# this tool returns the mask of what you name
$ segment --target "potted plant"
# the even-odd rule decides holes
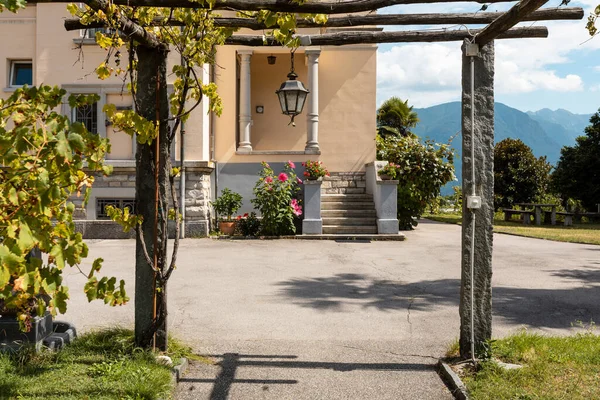
[[[304,177],[309,180],[316,180],[325,176],[329,176],[330,175],[328,171],[323,164],[322,161],[313,161],[309,160],[302,163],[302,166],[305,167]]]
[[[391,180],[396,178],[398,174],[397,169],[400,166],[398,165],[390,162],[380,169],[378,170],[378,174],[381,180]]]
[[[227,188],[226,188],[221,191],[221,196],[216,199],[211,204],[214,208],[217,216],[225,216],[227,219],[219,219],[219,230],[225,234],[232,235],[235,230],[235,221],[232,217],[239,209],[242,205],[242,196],[238,193],[234,192]]]

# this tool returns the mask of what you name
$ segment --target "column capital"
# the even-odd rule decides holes
[[[319,48],[309,48],[305,50],[305,54],[308,59],[312,61],[318,61],[318,57],[319,57],[321,53],[321,49]]]
[[[249,63],[252,55],[253,55],[253,50],[247,49],[242,49],[237,51],[237,55],[239,56],[241,62]]]

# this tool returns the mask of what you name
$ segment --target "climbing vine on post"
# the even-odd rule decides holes
[[[209,64],[214,64],[215,47],[225,43],[225,39],[233,33],[233,29],[215,26],[211,2],[199,1],[198,8],[133,7],[118,5],[106,0],[86,0],[83,7],[71,3],[67,8],[77,19],[76,30],[94,26],[108,28],[106,33],[96,32],[96,42],[107,51],[105,59],[95,70],[99,80],[117,76],[128,82],[128,88],[133,98],[134,110],[119,110],[109,104],[103,109],[114,127],[135,137],[138,144],[136,152],[136,215],[129,214],[126,210],[108,209],[108,214],[126,229],[136,229],[135,335],[136,345],[143,347],[153,346],[165,351],[167,347],[167,283],[176,265],[179,236],[179,224],[175,224],[173,251],[168,257],[167,248],[169,219],[180,220],[181,214],[175,191],[175,179],[179,171],[171,166],[171,154],[172,144],[179,127],[202,100],[210,102],[209,109],[218,116],[223,108],[214,83],[200,82],[198,71]],[[265,34],[285,45],[293,47],[300,45],[296,36],[296,14],[260,10],[260,12],[240,13],[241,16],[261,19],[271,30]],[[180,55],[181,63],[170,68],[174,78],[171,93],[167,90],[167,55],[174,51]],[[324,15],[300,15],[318,21],[327,21]],[[125,46],[127,50],[127,64],[123,63]]]
[[[0,99],[0,236],[0,314],[16,314],[22,329],[28,330],[33,315],[43,315],[47,309],[54,315],[67,310],[68,288],[63,284],[62,275],[66,267],[80,268],[79,264],[88,254],[88,248],[75,228],[73,217],[75,206],[69,199],[72,195],[83,196],[84,205],[89,196],[89,189],[95,179],[87,171],[109,174],[111,169],[103,164],[104,157],[109,148],[108,141],[87,131],[81,123],[73,122],[54,110],[61,105],[66,91],[55,87],[43,86],[38,88],[26,87],[19,89],[7,100]],[[111,305],[121,305],[128,301],[122,280],[118,285],[115,277],[97,279],[103,259],[94,260],[91,271],[84,273],[88,280],[85,287],[88,300],[101,299]],[[97,96],[69,96],[68,103],[73,108],[93,103]],[[40,253],[46,257],[31,257],[33,251]]]

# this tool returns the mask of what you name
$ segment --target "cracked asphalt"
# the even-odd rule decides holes
[[[178,388],[177,399],[452,399],[451,395],[435,372],[435,363],[459,334],[460,226],[423,221],[416,230],[408,233],[405,242],[343,242],[290,240],[266,241],[184,240],[180,246],[178,267],[169,284],[169,325],[172,333],[186,342],[210,361],[193,363]],[[600,246],[562,243],[503,235],[494,235],[493,324],[495,336],[503,336],[523,328],[550,334],[568,334],[577,330],[573,323],[600,320]],[[84,278],[73,270],[66,277],[72,300],[64,319],[73,322],[80,331],[104,326],[133,324],[133,303],[114,309],[99,303],[88,304],[82,291]],[[94,257],[105,258],[103,273],[125,278],[132,299],[134,270],[134,240],[101,240],[90,243],[90,256],[81,269],[88,270]]]

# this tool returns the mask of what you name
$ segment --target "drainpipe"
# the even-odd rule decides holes
[[[467,197],[467,207],[471,213],[472,217],[472,226],[473,231],[471,237],[470,260],[470,340],[470,347],[472,363],[476,365],[477,361],[475,353],[475,339],[474,314],[475,310],[474,303],[474,269],[476,217],[476,210],[481,207],[481,199],[476,193],[476,186],[475,182],[476,178],[475,167],[476,169],[475,156],[475,114],[474,109],[475,103],[474,99],[475,95],[475,58],[479,53],[479,45],[473,42],[467,45],[466,54],[470,59],[470,107],[471,129],[471,144],[470,148],[471,166],[471,190]]]
[[[180,238],[185,238],[185,191],[186,187],[185,156],[185,122],[182,120],[180,124],[180,207],[181,211],[180,234]],[[185,59],[182,55],[181,60],[182,66],[185,66]]]
[[[211,196],[214,200],[218,193],[218,187],[219,173],[218,162],[215,158],[216,152],[216,146],[215,123],[215,115],[211,111],[210,116],[210,127],[211,149],[211,153],[210,158],[214,163],[215,167],[214,172],[214,182],[215,192],[213,196]],[[215,82],[215,68],[211,64],[210,69],[210,82]]]

